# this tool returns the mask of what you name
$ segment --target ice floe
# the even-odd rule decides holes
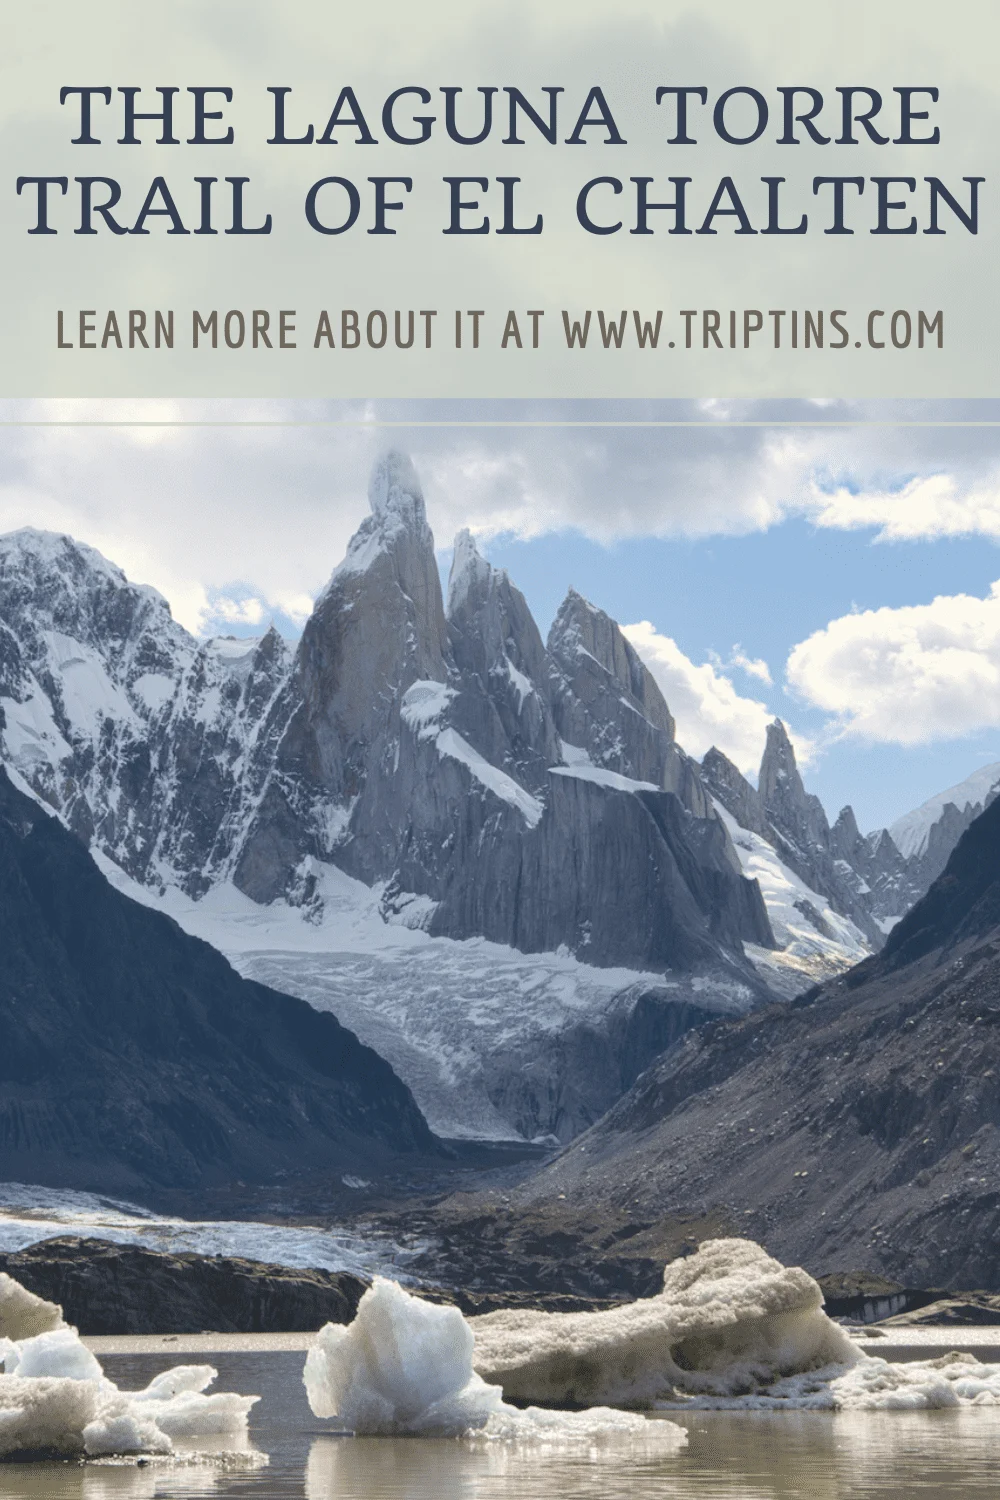
[[[659,1453],[675,1452],[687,1442],[683,1430],[668,1423],[649,1423],[639,1415],[606,1409],[568,1412],[518,1409],[505,1403],[502,1387],[489,1384],[472,1368],[476,1341],[470,1324],[457,1308],[437,1305],[411,1295],[394,1283],[379,1277],[361,1300],[355,1319],[349,1326],[326,1324],[307,1356],[303,1378],[312,1411],[319,1417],[332,1418],[357,1435],[464,1437],[478,1440],[586,1446],[629,1434],[653,1444]]]
[[[350,1326],[326,1325],[307,1357],[303,1376],[312,1410],[359,1434],[478,1435],[489,1439],[538,1442],[599,1441],[630,1433],[637,1442],[677,1443],[672,1432],[654,1433],[640,1411],[701,1408],[887,1411],[1000,1405],[1000,1365],[984,1365],[965,1353],[898,1365],[865,1355],[824,1312],[821,1288],[803,1269],[784,1266],[751,1240],[725,1239],[706,1242],[693,1254],[667,1265],[661,1294],[594,1314],[504,1311],[466,1320],[457,1309],[424,1302],[386,1280],[376,1280]],[[523,1410],[509,1402],[545,1404]]]
[[[6,1274],[0,1277],[0,1419],[0,1458],[16,1455],[46,1457],[54,1455],[95,1457],[112,1454],[172,1454],[175,1439],[188,1443],[223,1437],[245,1446],[248,1416],[259,1397],[225,1393],[204,1394],[218,1374],[211,1366],[179,1366],[159,1374],[144,1391],[122,1391],[104,1375],[101,1365],[63,1318],[60,1306],[33,1295]]]

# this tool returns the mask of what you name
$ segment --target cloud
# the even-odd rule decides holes
[[[760,658],[751,658],[747,656],[739,645],[734,645],[729,660],[725,665],[741,671],[745,674],[756,678],[768,686],[773,686],[773,679],[767,662]]]
[[[762,701],[740,696],[730,679],[710,661],[699,665],[691,661],[671,638],[659,633],[649,621],[643,621],[623,627],[624,633],[642,657],[663,692],[677,725],[677,740],[688,753],[700,759],[713,744],[722,751],[746,774],[756,776],[765,743],[767,726],[775,716]],[[800,765],[808,762],[812,746],[807,739],[791,736]]]
[[[259,625],[265,617],[265,606],[259,598],[252,597],[241,599],[232,598],[225,595],[217,595],[211,602],[209,609],[210,617],[226,625]]]
[[[854,493],[842,487],[827,495],[814,488],[815,506],[812,517],[817,526],[844,530],[875,529],[877,541],[925,540],[974,535],[1000,538],[1000,475],[991,475],[987,481],[975,481],[964,489],[955,474],[939,473],[913,479],[898,489]]]
[[[1000,723],[1000,580],[985,599],[964,594],[936,597],[929,604],[862,611],[836,619],[793,648],[787,663],[787,683],[805,702],[834,716],[841,735],[872,742],[918,745],[957,738]]]
[[[484,538],[503,535],[528,539],[573,530],[604,544],[621,538],[741,536],[803,518],[822,528],[867,529],[883,541],[975,534],[1000,537],[1000,432],[972,427],[772,428],[767,420],[914,420],[940,412],[954,419],[995,414],[972,403],[772,402],[504,402],[239,400],[103,401],[0,401],[0,419],[17,422],[73,422],[79,425],[5,427],[0,434],[0,531],[28,524],[67,532],[99,548],[137,581],[153,583],[168,597],[180,621],[197,632],[213,628],[212,598],[253,596],[286,629],[297,629],[366,512],[367,470],[387,436],[411,452],[423,481],[431,523],[441,548],[465,525]],[[622,418],[696,423],[675,428],[599,425]],[[768,678],[734,654],[726,669]],[[587,426],[489,425],[555,421]],[[374,419],[400,424],[389,434],[372,426]],[[84,425],[96,422],[145,422],[145,426]],[[734,419],[766,425],[727,426]]]

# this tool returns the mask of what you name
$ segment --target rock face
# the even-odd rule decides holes
[[[566,948],[592,964],[711,974],[761,990],[741,944],[774,942],[759,888],[746,878],[695,764],[676,745],[672,718],[656,684],[613,620],[571,591],[544,646],[522,594],[480,556],[467,532],[457,540],[446,612],[420,486],[408,458],[392,453],[375,465],[369,491],[370,511],[319,599],[293,655],[272,631],[258,641],[194,641],[175,625],[159,595],[135,587],[95,553],[66,539],[20,532],[0,545],[5,579],[0,689],[6,758],[31,788],[134,878],[158,888],[173,882],[194,898],[227,878],[258,903],[284,898],[319,916],[319,870],[329,863],[383,891],[384,910],[446,937],[483,936],[530,952]]]
[[[0,769],[0,1157],[5,1177],[20,1181],[110,1191],[213,1184],[235,1177],[260,1183],[299,1170],[366,1172],[408,1156],[441,1152],[409,1092],[383,1060],[335,1021],[303,1002],[239,977],[216,950],[184,933],[172,920],[122,896],[108,883],[78,839],[15,788]]]
[[[885,829],[863,838],[851,807],[844,807],[832,828],[818,798],[806,792],[784,724],[777,720],[769,726],[756,789],[716,747],[709,751],[701,764],[702,776],[716,799],[742,827],[757,834],[773,847],[781,862],[843,917],[853,923],[873,950],[881,946],[888,929],[926,889],[932,877],[923,882],[920,871],[904,858]]]
[[[937,882],[890,934],[881,952],[786,1007],[769,1007],[738,1021],[716,1023],[693,1032],[649,1069],[600,1123],[523,1190],[524,1202],[602,1202],[621,1216],[724,1214],[785,1259],[824,1273],[856,1265],[911,1287],[977,1287],[1000,1291],[1000,937],[1000,802],[995,802],[964,833]]]
[[[349,1273],[286,1268],[240,1258],[161,1252],[105,1241],[68,1236],[42,1242],[15,1253],[0,1254],[0,1268],[36,1294],[62,1305],[64,1318],[85,1336],[214,1332],[313,1332],[325,1322],[351,1322],[367,1284]]]
[[[771,725],[757,789],[716,749],[698,766],[676,742],[674,720],[655,680],[613,619],[570,589],[544,643],[525,600],[507,575],[481,558],[469,533],[459,535],[445,604],[419,482],[407,457],[389,453],[373,469],[368,514],[322,593],[294,651],[271,629],[261,639],[196,641],[176,624],[156,591],[135,586],[97,553],[66,538],[28,530],[0,539],[0,728],[5,762],[82,837],[148,887],[176,885],[196,900],[226,880],[257,902],[287,901],[319,920],[323,870],[332,865],[380,890],[384,916],[448,937],[484,936],[529,952],[564,947],[590,964],[715,975],[791,994],[872,949],[939,871],[968,819],[995,793],[985,772],[953,791],[953,803],[911,814],[903,851],[887,831],[863,837],[848,807],[831,828],[819,801],[805,791],[784,726]]]

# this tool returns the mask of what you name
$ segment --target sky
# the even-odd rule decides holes
[[[372,460],[386,445],[405,448],[418,466],[444,572],[455,531],[468,525],[488,559],[510,571],[544,632],[571,584],[620,621],[665,691],[684,748],[698,757],[714,742],[751,776],[759,762],[767,722],[779,715],[790,729],[807,783],[833,815],[850,801],[864,830],[884,825],[1000,754],[1000,402],[653,402],[0,401],[0,531],[30,525],[68,533],[95,546],[134,579],[161,589],[179,620],[196,634],[257,633],[271,620],[293,637],[366,510],[366,483]]]

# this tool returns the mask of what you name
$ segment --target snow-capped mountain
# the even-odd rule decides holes
[[[392,453],[376,464],[369,488],[370,511],[322,593],[294,651],[272,629],[258,640],[196,640],[173,621],[166,601],[81,543],[32,530],[0,538],[0,701],[3,757],[12,770],[98,852],[150,893],[176,888],[193,901],[225,886],[259,903],[285,902],[321,929],[332,869],[369,889],[382,920],[451,940],[485,939],[509,952],[570,955],[587,966],[626,968],[648,985],[650,975],[691,976],[703,1009],[744,1009],[771,988],[788,995],[864,956],[922,889],[919,869],[884,832],[863,839],[848,808],[831,829],[819,801],[805,792],[784,727],[772,725],[756,789],[715,749],[699,767],[676,742],[673,718],[652,676],[613,619],[570,589],[544,643],[524,599],[507,575],[480,556],[468,532],[458,536],[445,603],[418,479],[406,457]]]
[[[934,796],[890,826],[888,833],[904,857],[919,869],[925,888],[940,874],[963,832],[1000,794],[1000,761],[978,769],[963,781]]]
[[[814,895],[796,897],[794,905],[806,922],[827,941],[833,938],[830,919],[821,911],[824,904],[851,925],[847,945],[856,959],[881,946],[886,932],[926,889],[916,868],[900,851],[885,829],[862,837],[851,806],[844,806],[832,828],[820,801],[805,790],[784,724],[777,720],[769,726],[756,789],[719,750],[712,748],[702,761],[701,772],[714,797],[740,826],[767,842],[793,881],[803,882]]]

